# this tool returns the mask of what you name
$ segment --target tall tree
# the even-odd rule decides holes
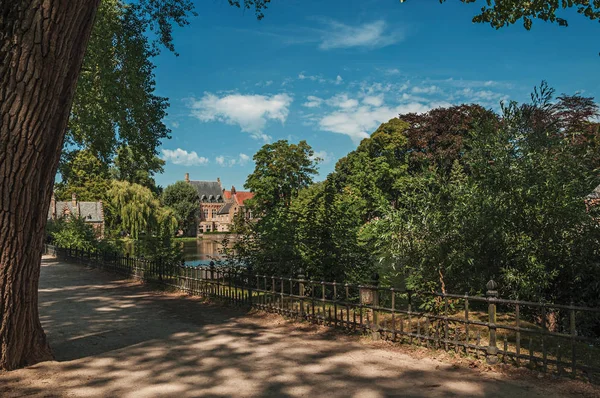
[[[236,242],[237,258],[247,264],[252,264],[259,272],[286,274],[299,267],[296,240],[295,217],[290,205],[297,197],[301,189],[308,187],[317,171],[318,158],[315,159],[313,149],[304,140],[296,144],[290,144],[284,139],[271,144],[264,145],[254,156],[255,170],[247,179],[245,186],[254,193],[254,198],[247,202],[254,214],[260,217],[258,221],[246,223],[243,239]]]
[[[114,165],[111,169],[111,173],[114,178],[118,180],[134,183],[147,187],[158,195],[159,190],[153,177],[155,173],[162,173],[165,162],[157,156],[151,153],[143,152],[135,152],[130,146],[124,145],[117,150],[117,155],[114,160]]]
[[[280,140],[274,143],[264,145],[254,156],[255,170],[248,178],[244,188],[250,189],[255,195],[253,201],[256,211],[268,211],[280,204],[289,205],[293,197],[297,196],[299,190],[309,185],[312,181],[312,176],[318,172],[316,166],[319,160],[313,158],[314,152],[304,139],[297,144],[290,144],[285,140]]]
[[[63,155],[59,168],[62,177],[60,182],[55,185],[55,191],[56,195],[59,200],[70,200],[72,194],[76,194],[79,200],[84,201],[91,201],[106,200],[106,191],[110,188],[109,171],[108,166],[89,149],[75,150]]]
[[[77,1],[57,0],[13,0],[0,2],[0,196],[2,203],[0,216],[0,369],[7,370],[49,359],[52,355],[39,320],[37,291],[47,212],[78,78],[100,0]],[[130,4],[146,28],[155,31],[158,42],[172,48],[172,22],[181,25],[187,22],[186,16],[191,9],[191,2],[184,0],[141,0]],[[246,0],[230,4],[255,7],[259,15],[267,0]]]
[[[159,200],[155,198],[153,194],[149,189],[138,184],[134,184],[124,181],[113,181],[112,186],[108,194],[110,201],[108,204],[111,208],[111,212],[115,217],[113,228],[126,232],[136,239],[142,234],[151,235],[155,234],[163,226],[168,225],[172,234],[177,225],[177,220],[172,210],[161,207]]]
[[[163,204],[173,209],[179,223],[179,228],[185,232],[194,224],[195,220],[199,213],[199,200],[197,190],[191,185],[183,181],[179,181],[174,184],[167,186],[161,196],[161,200]]]

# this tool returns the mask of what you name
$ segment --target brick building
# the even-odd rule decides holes
[[[76,194],[72,194],[72,198],[71,201],[56,201],[55,195],[53,194],[48,212],[47,219],[50,220],[56,220],[65,217],[80,217],[94,228],[96,235],[101,239],[104,235],[104,229],[105,225],[104,220],[103,206],[102,201],[94,202],[81,202],[77,200]]]
[[[193,186],[198,193],[199,203],[200,209],[198,218],[194,229],[197,235],[201,235],[205,232],[229,232],[236,216],[241,212],[247,219],[252,219],[252,214],[250,210],[246,209],[245,202],[253,197],[252,192],[247,192],[237,191],[234,186],[230,191],[224,189],[219,178],[215,181],[195,181],[189,179],[189,173],[185,173],[185,182]]]

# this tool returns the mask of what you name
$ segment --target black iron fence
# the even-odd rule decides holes
[[[190,294],[219,298],[236,305],[248,306],[319,324],[371,334],[374,339],[383,339],[464,353],[478,357],[485,357],[489,365],[501,362],[571,377],[582,377],[598,382],[600,374],[600,308],[502,299],[498,297],[496,282],[488,282],[485,296],[477,296],[398,290],[391,287],[381,287],[376,280],[364,285],[309,280],[302,275],[291,278],[253,274],[250,269],[235,269],[224,267],[194,267],[121,255],[116,253],[85,251],[74,248],[58,248],[47,244],[46,253],[53,253],[64,260],[102,268],[125,275],[174,287]]]

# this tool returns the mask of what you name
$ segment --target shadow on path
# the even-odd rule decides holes
[[[83,266],[60,263],[51,259],[44,259],[40,287],[40,317],[58,361],[39,364],[31,368],[0,374],[0,397],[33,396],[143,397],[164,396],[191,397],[267,396],[288,397],[382,397],[391,396],[414,397],[553,397],[566,396],[552,387],[524,380],[513,381],[467,369],[456,368],[430,359],[414,359],[404,354],[365,346],[354,339],[314,332],[312,327],[294,325],[258,315],[249,315],[242,310],[205,304],[194,298],[159,294],[144,286]]]

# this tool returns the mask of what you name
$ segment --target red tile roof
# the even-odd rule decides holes
[[[251,192],[236,191],[235,199],[238,205],[243,205],[245,201],[246,201],[253,198],[254,194]]]
[[[225,190],[224,192],[224,196],[226,199],[230,199],[231,197],[231,191]]]

